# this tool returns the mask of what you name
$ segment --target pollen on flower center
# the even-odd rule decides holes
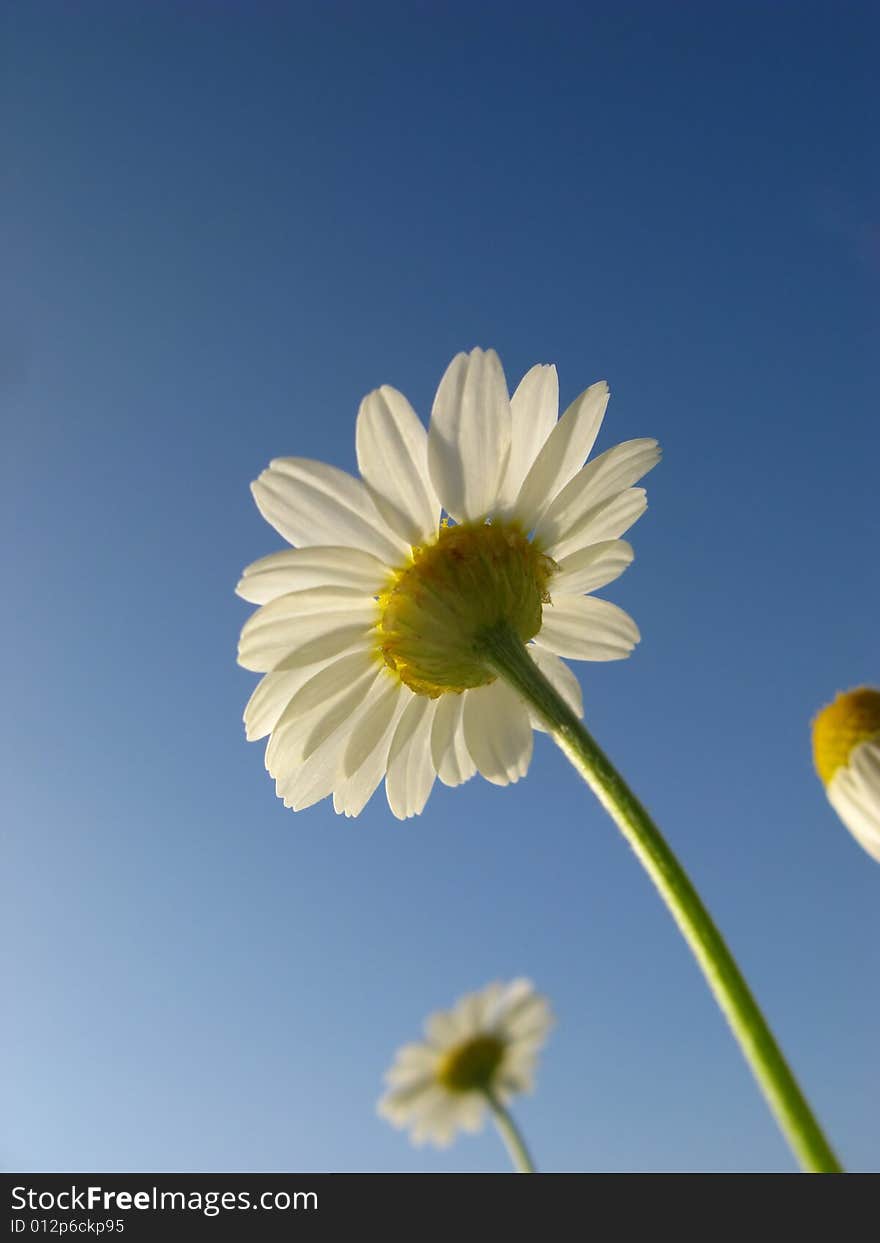
[[[536,635],[541,627],[543,602],[548,602],[547,585],[555,564],[535,547],[516,522],[465,523],[443,527],[435,543],[414,549],[412,563],[399,571],[379,600],[381,611],[378,633],[382,658],[404,683],[416,692],[434,698],[446,692],[459,692],[491,683],[495,676],[486,666],[478,648],[481,633],[503,621],[512,626],[524,643]]]
[[[450,1049],[441,1060],[437,1070],[437,1076],[442,1085],[452,1092],[466,1092],[489,1088],[494,1075],[504,1056],[505,1045],[497,1036],[481,1034],[464,1043]]]
[[[875,736],[880,737],[880,691],[863,687],[839,694],[833,702],[822,709],[813,722],[813,751],[815,768],[826,787],[838,769],[846,765],[853,748]]]

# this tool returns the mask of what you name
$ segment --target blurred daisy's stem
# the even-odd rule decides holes
[[[520,1173],[536,1173],[535,1167],[526,1145],[512,1117],[506,1108],[491,1090],[487,1088],[486,1097],[493,1114],[496,1125],[516,1169]]]
[[[649,815],[587,730],[534,663],[520,639],[509,627],[501,625],[481,635],[484,654],[490,666],[525,698],[549,729],[553,737],[617,825],[653,881],[694,954],[787,1141],[804,1169],[810,1172],[841,1172],[841,1167],[812,1112],[729,949],[683,869]]]

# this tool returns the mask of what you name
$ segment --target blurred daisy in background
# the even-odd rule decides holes
[[[251,487],[261,515],[294,547],[263,558],[245,569],[237,593],[260,607],[242,629],[238,662],[263,676],[244,712],[248,740],[269,736],[265,763],[286,806],[300,810],[332,794],[335,811],[356,817],[383,779],[392,814],[402,819],[422,811],[436,778],[453,787],[479,772],[489,782],[504,786],[526,775],[539,720],[514,689],[492,673],[480,651],[480,635],[503,622],[520,638],[538,667],[579,717],[583,709],[578,681],[562,659],[609,660],[627,657],[640,637],[636,625],[620,607],[589,594],[616,579],[634,558],[631,546],[619,537],[646,511],[645,491],[633,485],[660,460],[656,440],[625,441],[584,465],[599,432],[610,393],[604,381],[587,388],[559,418],[556,368],[537,364],[526,374],[511,398],[497,354],[477,349],[453,359],[438,387],[428,432],[404,396],[386,385],[365,397],[357,417],[356,443],[360,480],[332,466],[301,458],[276,458]]]
[[[458,1131],[477,1132],[483,1125],[488,1108],[492,1112],[517,1167],[525,1171],[533,1168],[524,1144],[505,1106],[512,1095],[531,1091],[538,1053],[553,1023],[548,1001],[525,979],[517,979],[508,984],[496,983],[460,998],[450,1011],[432,1014],[425,1022],[425,1041],[402,1046],[385,1078],[389,1089],[378,1103],[379,1113],[396,1126],[409,1129],[414,1143],[432,1142],[439,1147],[449,1146]]]
[[[880,861],[880,690],[862,687],[839,694],[834,701],[822,709],[814,721],[812,735],[814,762],[831,804],[843,822],[862,847],[876,859]]]

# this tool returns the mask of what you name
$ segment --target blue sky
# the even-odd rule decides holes
[[[637,617],[644,641],[629,662],[579,667],[590,726],[655,813],[723,928],[845,1163],[877,1169],[880,871],[833,817],[809,764],[809,718],[836,690],[880,679],[877,621],[878,292],[877,9],[869,4],[100,4],[5,5],[6,251],[0,320],[7,601],[3,616],[4,941],[12,1002],[5,1021],[3,1165],[30,1170],[505,1170],[506,1156],[491,1129],[442,1153],[416,1149],[373,1114],[384,1068],[429,1012],[494,979],[526,974],[551,998],[557,1018],[534,1095],[515,1108],[542,1168],[554,1170],[789,1170],[794,1166],[673,924],[611,825],[545,737],[520,786],[436,789],[421,819],[394,822],[379,792],[359,821],[338,820],[327,803],[295,816],[277,801],[258,746],[245,743],[240,713],[256,679],[233,660],[247,606],[232,594],[241,566],[281,546],[255,509],[247,485],[275,455],[313,456],[352,470],[356,405],[378,383],[393,383],[426,415],[441,371],[460,348],[495,346],[512,384],[537,360],[558,363],[563,402],[603,376],[613,391],[599,448],[633,436],[657,436],[666,456],[648,481],[650,510],[633,531],[636,563],[606,594]]]

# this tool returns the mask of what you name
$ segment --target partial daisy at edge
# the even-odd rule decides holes
[[[814,764],[832,806],[857,842],[875,859],[880,861],[880,690],[869,687],[859,687],[842,693],[818,713],[813,723],[812,736]]]
[[[536,992],[530,980],[519,978],[505,984],[497,982],[460,998],[450,1011],[433,1013],[424,1023],[425,1041],[401,1046],[385,1076],[387,1090],[378,1103],[378,1113],[397,1128],[408,1129],[413,1143],[448,1147],[459,1131],[477,1133],[485,1123],[489,1095],[505,1106],[513,1095],[533,1091],[538,1054],[554,1023],[547,999]]]
[[[558,417],[558,377],[553,365],[534,365],[510,397],[499,357],[490,349],[456,355],[439,384],[427,431],[404,395],[386,385],[364,397],[356,420],[356,445],[360,479],[325,463],[302,458],[276,458],[251,486],[260,513],[292,547],[264,557],[245,568],[236,593],[259,607],[242,628],[238,663],[263,675],[244,712],[247,739],[268,738],[265,763],[286,806],[301,810],[331,795],[336,812],[357,817],[384,778],[389,809],[400,819],[421,813],[436,779],[453,788],[476,774],[502,787],[527,774],[538,720],[514,690],[490,674],[473,655],[473,635],[502,616],[513,624],[535,663],[579,716],[583,713],[580,685],[565,660],[602,661],[626,658],[639,640],[638,626],[621,608],[592,594],[618,578],[633,560],[633,548],[621,537],[646,510],[646,491],[635,485],[661,458],[655,439],[635,439],[617,445],[589,461],[609,400],[607,383],[592,384]]]

